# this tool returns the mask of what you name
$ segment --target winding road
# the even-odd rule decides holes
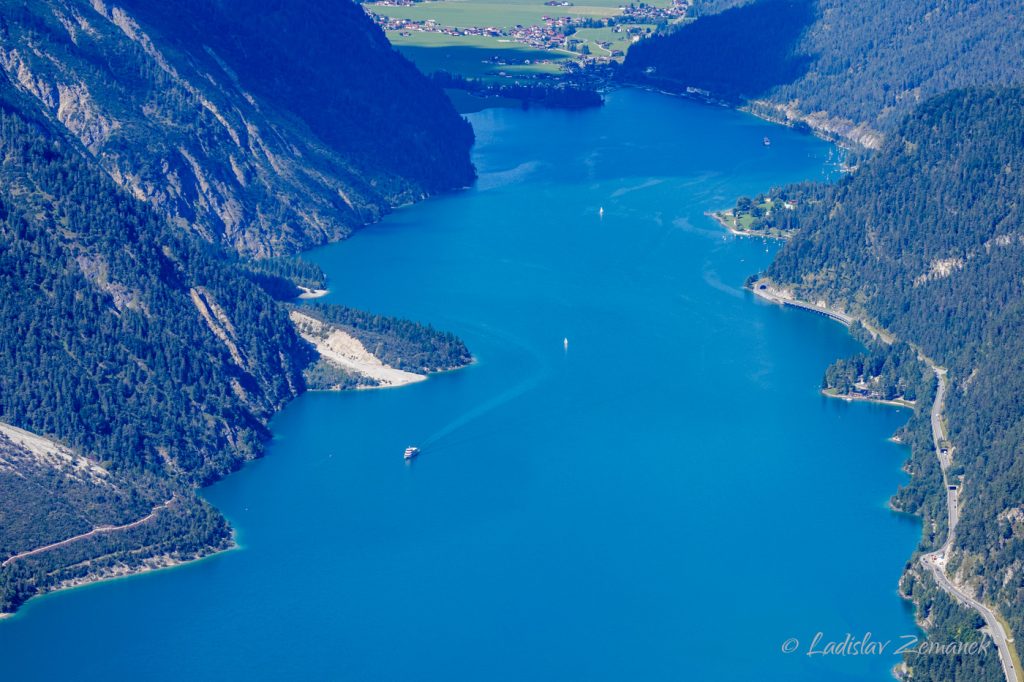
[[[946,572],[946,566],[955,536],[955,531],[959,518],[959,498],[960,486],[950,485],[948,471],[952,462],[952,451],[945,447],[946,441],[942,418],[944,403],[948,385],[947,369],[937,366],[931,359],[921,356],[936,376],[938,385],[930,416],[934,448],[939,461],[946,490],[948,511],[948,531],[945,543],[936,551],[922,555],[919,559],[925,568],[930,571],[939,586],[960,603],[978,612],[986,624],[986,628],[996,645],[1005,678],[1009,682],[1022,682],[1021,672],[1014,663],[1015,658],[1011,651],[1015,641],[993,610],[973,597],[968,591],[954,582]]]
[[[995,643],[1006,682],[1024,682],[1024,675],[1015,661],[1019,660],[1016,653],[1014,638],[994,611],[971,595],[969,591],[952,580],[945,571],[959,518],[959,495],[963,486],[950,485],[948,471],[952,463],[952,450],[948,445],[943,424],[943,410],[948,387],[947,369],[939,366],[931,359],[919,353],[921,358],[935,374],[938,385],[930,416],[934,448],[942,471],[947,500],[948,518],[948,531],[946,541],[938,550],[923,555],[919,558],[922,564],[933,576],[939,586],[961,604],[979,613],[985,622],[987,631]],[[795,299],[790,295],[777,289],[767,280],[759,280],[749,287],[754,294],[774,303],[796,307],[826,316],[847,326],[851,325],[854,318],[838,311]],[[886,339],[889,335],[878,331]],[[868,327],[874,334],[878,330]]]
[[[18,560],[53,550],[96,535],[128,530],[146,523],[155,517],[159,511],[170,506],[177,498],[176,493],[173,497],[154,507],[148,515],[130,523],[118,526],[99,526],[85,533],[57,542],[13,555],[4,560],[0,567],[5,567]]]

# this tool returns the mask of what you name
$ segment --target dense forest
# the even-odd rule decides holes
[[[186,228],[152,196],[132,190],[71,129],[76,121],[55,121],[45,103],[0,72],[0,377],[0,421],[48,439],[47,454],[22,444],[16,436],[0,437],[0,612],[9,612],[30,596],[75,581],[191,559],[232,545],[231,530],[221,515],[193,492],[262,453],[269,419],[281,406],[307,388],[304,378],[319,361],[314,348],[297,334],[280,300],[326,283],[320,268],[289,256],[253,260],[232,250],[238,246]],[[470,356],[456,337],[413,323],[351,310],[323,308],[380,352],[385,362],[438,369],[454,366]],[[0,30],[41,38],[50,27],[45,21],[33,23],[28,2],[17,27],[2,13]],[[116,61],[142,49],[129,46],[125,55],[110,53],[93,68],[139,69],[139,79],[154,75],[148,67]],[[437,176],[460,182],[472,172],[463,153],[461,165],[437,160]],[[432,134],[422,134],[421,166],[408,176],[431,169]],[[421,96],[425,106],[444,95],[424,78],[409,76],[431,92]],[[414,133],[405,121],[367,124],[399,127],[388,144]],[[463,122],[455,116],[454,139],[442,144],[468,145]],[[211,116],[194,95],[181,101],[181,108]],[[40,553],[16,555],[77,536],[84,537]],[[164,138],[153,138],[152,161],[157,163]],[[142,153],[142,148],[121,147],[121,153]],[[96,123],[80,110],[78,122]],[[89,534],[103,526],[119,530]]]
[[[86,532],[99,525],[120,525],[141,517],[162,500],[132,486],[128,481],[97,466],[88,466],[88,460],[81,458],[78,463],[69,451],[65,451],[66,457],[56,457],[48,461],[36,455],[7,434],[0,434],[0,488],[4,493],[0,500],[0,557],[6,557]]]
[[[976,612],[964,608],[937,586],[931,576],[908,573],[901,585],[904,594],[918,604],[921,618],[936,625],[929,634],[931,639],[941,642],[957,642],[967,644],[981,640],[986,637],[979,629],[985,624]],[[1004,682],[1004,676],[995,649],[990,646],[981,652],[934,655],[910,655],[904,662],[912,680],[933,680],[945,682]]]
[[[257,260],[249,260],[243,259],[235,261],[237,265],[251,273],[286,280],[296,287],[303,287],[310,290],[323,289],[326,285],[326,275],[319,266],[297,257],[277,257]]]
[[[663,88],[681,90],[688,86],[703,88],[720,97],[754,99],[753,109],[770,116],[806,121],[821,129],[874,147],[881,137],[871,131],[893,132],[905,115],[926,99],[954,88],[976,85],[1012,85],[1024,81],[1024,50],[1019,37],[1024,33],[1024,15],[1017,0],[883,0],[875,3],[852,0],[697,0],[698,20],[669,33],[646,39],[629,50],[623,72],[627,80],[653,83]]]
[[[359,340],[367,350],[387,365],[415,373],[429,373],[462,367],[472,361],[472,356],[463,342],[454,334],[437,330],[430,326],[403,319],[373,314],[339,305],[316,304],[298,307],[301,313],[342,330]]]
[[[109,478],[66,476],[5,440],[3,485],[4,555],[75,535],[96,525],[116,525],[139,517],[179,487],[205,483],[259,454],[268,416],[302,388],[301,370],[312,354],[274,302],[243,276],[212,255],[206,246],[177,230],[143,204],[127,195],[46,122],[21,113],[27,100],[6,85],[0,88],[0,305],[0,419],[56,440],[109,473]],[[221,546],[227,536],[223,520],[187,492],[165,520],[144,530],[151,551],[138,554],[139,561],[159,549],[193,555],[203,547]],[[0,608],[6,611],[30,593],[62,580],[59,551],[0,568],[0,584],[5,595]],[[125,538],[97,537],[89,545],[143,549]],[[195,525],[183,516],[187,510],[204,509],[209,523]],[[76,562],[99,558],[75,547]],[[167,533],[153,535],[158,525]]]
[[[4,100],[0,118],[0,232],[0,282],[3,330],[0,334],[0,418],[41,434],[51,434],[75,449],[117,469],[140,467],[157,470],[171,468],[199,482],[233,469],[257,449],[267,417],[301,388],[301,368],[308,360],[308,349],[292,330],[283,311],[241,273],[221,262],[202,244],[175,229],[140,202],[130,199],[107,177],[83,158],[76,148],[42,125],[30,122],[12,107],[20,98]]]
[[[355,3],[312,0],[274,3],[251,0],[207,0],[179,3],[128,0],[114,4],[79,0],[24,0],[0,3],[0,69],[55,124],[78,140],[118,184],[158,209],[176,225],[247,256],[264,257],[287,254],[347,236],[353,229],[378,219],[392,207],[471,183],[475,173],[468,157],[473,133],[444,94],[389,45],[383,33]]]
[[[794,81],[806,73],[811,59],[798,53],[796,45],[803,32],[815,19],[812,0],[764,0],[706,16],[666,35],[645,39],[630,48],[621,73],[626,79],[654,84],[671,89],[690,87],[699,88],[736,103],[763,95],[776,86]]]
[[[323,289],[326,285],[326,276],[318,266],[293,256],[283,256],[256,260],[238,259],[234,262],[246,275],[251,280],[277,301],[288,301],[296,298],[304,293]]]
[[[194,558],[231,545],[231,528],[192,491],[260,455],[273,411],[308,387],[361,385],[365,381],[324,363],[296,333],[281,302],[326,283],[319,268],[281,255],[344,236],[396,204],[467,184],[474,174],[468,156],[473,134],[438,88],[389,47],[382,33],[350,2],[223,0],[171,3],[124,0],[116,11],[97,1],[23,0],[0,10],[0,419],[51,439],[58,454],[49,459],[0,434],[0,560],[97,528],[151,520],[0,565],[0,612],[8,612],[34,594],[87,577]],[[826,369],[823,388],[917,401],[918,409],[899,435],[910,447],[910,482],[893,496],[893,507],[925,517],[922,551],[940,546],[947,532],[941,473],[934,457],[926,410],[936,388],[915,357],[919,348],[951,371],[947,414],[957,479],[967,491],[951,565],[1007,618],[1019,641],[1024,631],[1024,97],[1021,89],[947,89],[963,85],[1012,83],[1024,78],[1024,16],[1015,0],[854,2],[850,0],[703,0],[697,21],[635,45],[622,68],[625,79],[680,91],[693,86],[766,113],[810,122],[873,144],[881,138],[855,132],[860,124],[887,133],[881,151],[836,185],[783,188],[740,204],[762,230],[798,231],[764,275],[805,298],[826,300],[894,332],[897,344],[864,340],[867,351]],[[387,364],[413,371],[434,371],[467,364],[472,358],[460,339],[423,325],[337,306],[308,305],[302,311],[347,331]],[[957,606],[922,573],[908,570],[902,585],[938,638],[978,637],[978,618]],[[990,658],[913,660],[914,679],[999,679],[997,663]],[[768,198],[793,204],[783,211],[764,211]]]
[[[1024,396],[1024,153],[1024,89],[964,89],[934,97],[901,122],[877,156],[865,162],[857,173],[822,191],[822,201],[801,203],[793,213],[803,229],[784,247],[765,274],[779,284],[793,286],[798,297],[828,302],[875,322],[949,369],[951,386],[945,414],[954,451],[953,473],[966,489],[950,570],[961,573],[986,601],[998,607],[1019,639],[1024,632]],[[926,515],[926,528],[945,528],[942,489],[929,436],[920,413],[906,429],[913,453],[907,468],[916,476],[894,499],[895,506]],[[833,368],[827,381],[842,382],[844,376],[892,367],[890,376],[899,381],[898,358],[907,354],[900,343],[888,348],[872,348],[868,355]],[[915,679],[949,679],[920,662]],[[934,547],[942,537],[927,531],[921,548]]]
[[[36,594],[87,579],[120,575],[144,568],[156,568],[195,559],[233,546],[232,532],[222,515],[197,495],[174,497],[167,506],[153,512],[153,518],[145,523],[114,533],[100,534],[42,553],[19,559],[0,569],[0,612],[10,612]],[[27,504],[44,504],[44,498],[36,497],[28,499]]]
[[[922,387],[934,381],[934,377],[919,359],[915,350],[904,341],[898,340],[890,344],[873,337],[860,324],[852,329],[853,335],[865,344],[867,351],[848,358],[841,358],[828,367],[823,378],[822,389],[833,392],[837,395],[891,401],[896,399],[914,403],[920,394],[926,394]]]

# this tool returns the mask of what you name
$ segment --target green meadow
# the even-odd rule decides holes
[[[571,37],[588,44],[591,54],[598,56],[609,56],[612,51],[619,50],[625,53],[632,43],[631,36],[626,30],[630,28],[639,28],[645,31],[649,28],[653,29],[653,25],[631,25],[621,27],[621,32],[616,33],[612,27],[596,28],[581,28]],[[609,48],[602,47],[599,43],[611,43]]]
[[[366,4],[367,8],[374,13],[391,17],[419,20],[433,19],[443,26],[466,28],[471,27],[496,27],[509,28],[519,25],[527,26],[541,24],[544,16],[557,17],[563,16],[604,18],[620,14],[620,0],[585,0],[585,4],[579,4],[569,7],[555,7],[545,6],[542,0],[441,0],[419,3],[409,6],[392,6],[376,4]]]
[[[575,57],[571,52],[534,48],[508,39],[474,35],[454,36],[428,31],[411,31],[405,36],[396,31],[388,31],[387,36],[394,46],[426,73],[442,70],[455,74],[497,82],[503,80],[499,72],[508,77],[541,73],[558,73],[566,60]],[[585,0],[573,6],[545,6],[541,0],[432,0],[404,6],[397,6],[367,3],[364,7],[375,14],[418,21],[435,20],[439,26],[454,28],[511,28],[517,26],[542,25],[543,17],[563,16],[604,18],[621,14],[622,0]],[[618,34],[610,28],[579,29],[574,37],[582,41],[594,56],[608,56],[615,50],[627,51],[632,42],[625,26]],[[494,57],[517,62],[529,59],[532,63],[499,65],[487,61]],[[652,5],[667,6],[671,0],[659,0]],[[609,43],[609,48],[601,47],[600,43]]]

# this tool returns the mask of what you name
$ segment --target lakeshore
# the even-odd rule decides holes
[[[203,553],[193,557],[184,558],[170,554],[156,554],[145,558],[141,564],[131,565],[119,563],[81,577],[66,580],[37,593],[16,611],[0,613],[0,620],[16,620],[25,617],[26,610],[35,609],[38,603],[61,598],[64,594],[89,588],[103,588],[108,585],[129,579],[140,578],[154,573],[192,566],[210,560],[214,560],[226,553],[240,549],[240,546],[233,537],[229,545],[217,548],[211,547]]]
[[[842,400],[849,402],[867,402],[911,409],[912,410],[916,408],[916,402],[903,399],[889,399],[853,394],[848,394],[838,393],[831,389],[822,389],[821,394],[826,397]]]
[[[330,292],[326,289],[312,289],[299,285],[296,286],[303,292],[296,298],[305,300],[321,298]]]
[[[333,291],[322,300],[424,321],[458,333],[482,360],[471,372],[455,372],[396,391],[306,393],[275,417],[268,455],[203,492],[239,531],[245,549],[144,580],[115,581],[30,602],[0,638],[2,671],[20,678],[83,676],[75,661],[101,647],[110,654],[89,669],[86,680],[125,676],[363,678],[473,680],[759,679],[813,682],[833,678],[876,680],[890,668],[884,659],[810,660],[779,654],[780,642],[814,628],[836,631],[852,627],[895,636],[915,627],[891,588],[920,528],[877,505],[901,479],[898,450],[886,441],[903,416],[817,398],[815,386],[828,359],[857,351],[844,331],[815,316],[785,316],[742,295],[742,278],[771,258],[756,241],[728,240],[699,227],[720,198],[817,175],[829,149],[814,138],[776,131],[778,153],[740,165],[741,152],[765,134],[763,123],[734,112],[624,89],[613,94],[606,109],[588,112],[493,110],[476,114],[478,186],[398,211],[348,241],[307,255],[326,271]],[[716,406],[738,394],[757,404],[742,429]],[[722,672],[736,639],[708,634],[736,630],[749,640],[749,656]],[[63,657],[40,657],[32,644],[59,638]],[[753,517],[775,530],[735,543]],[[400,452],[411,443],[424,447],[414,466],[404,466]],[[627,362],[609,362],[609,349],[640,348]],[[667,135],[681,126],[709,131],[700,139]],[[757,574],[742,570],[750,553],[766,559]],[[622,125],[642,112],[649,124],[639,131]],[[395,648],[395,631],[420,632]],[[837,558],[870,555],[870,563],[837,562]],[[208,632],[220,632],[216,648],[203,645]],[[139,613],[161,613],[139,630]],[[455,656],[444,642],[467,642]],[[725,180],[708,186],[708,168]],[[821,458],[823,442],[840,456]]]
[[[803,301],[795,298],[791,290],[778,287],[769,280],[761,279],[753,282],[747,287],[754,295],[767,301],[775,304],[797,308],[818,314],[833,320],[847,327],[851,326],[855,322],[855,318],[841,311],[830,308],[825,301],[811,302]]]
[[[938,388],[930,413],[933,448],[941,470],[948,518],[948,528],[946,540],[938,550],[918,556],[919,564],[933,575],[937,585],[961,605],[978,613],[986,624],[987,634],[996,645],[999,660],[1007,682],[1020,682],[1024,677],[1011,629],[998,611],[976,598],[973,589],[949,574],[946,567],[951,553],[962,502],[963,485],[953,485],[949,475],[955,449],[949,445],[943,413],[948,382],[946,369],[912,345],[918,353],[918,357],[936,377]],[[750,283],[748,289],[761,298],[775,304],[794,307],[826,316],[848,327],[857,322],[886,343],[892,343],[896,338],[894,334],[865,319],[852,316],[830,307],[824,300],[813,303],[795,298],[791,290],[778,287],[769,280],[761,279]],[[827,389],[821,391],[822,395],[850,402],[859,401],[916,409],[916,403],[904,400],[885,400],[871,397],[839,394]]]
[[[792,232],[774,229],[766,230],[756,230],[742,227],[736,218],[732,209],[728,209],[717,211],[709,211],[704,214],[716,221],[719,225],[735,236],[746,237],[751,237],[784,241],[792,236]]]
[[[340,329],[293,309],[289,316],[301,336],[315,347],[320,356],[336,366],[371,380],[374,383],[363,388],[388,387],[397,387],[426,380],[426,375],[406,371],[389,366],[367,350],[360,341],[353,336]]]

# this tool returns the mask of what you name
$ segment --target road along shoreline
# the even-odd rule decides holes
[[[921,360],[935,374],[938,384],[930,415],[934,450],[942,471],[947,503],[948,523],[947,539],[939,549],[919,556],[920,563],[934,578],[939,587],[960,604],[979,613],[986,624],[985,629],[995,644],[1006,682],[1024,682],[1013,637],[1005,622],[995,610],[976,599],[965,586],[958,583],[947,572],[946,568],[954,539],[956,526],[959,520],[963,485],[951,485],[948,475],[953,460],[954,448],[948,445],[943,424],[943,410],[948,387],[948,371],[911,344]],[[780,288],[767,279],[759,279],[750,283],[747,288],[760,298],[775,304],[797,308],[825,316],[848,327],[859,321],[870,333],[890,344],[895,338],[891,333],[865,320],[831,308],[823,301],[813,303],[796,299],[791,290]]]

